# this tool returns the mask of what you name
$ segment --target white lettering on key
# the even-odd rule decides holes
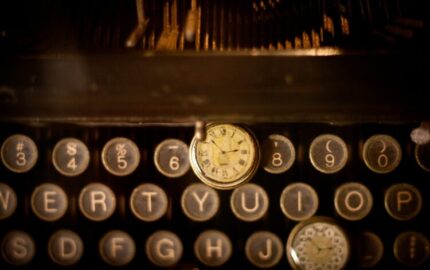
[[[54,208],[49,207],[50,204],[55,206],[55,197],[52,197],[57,195],[57,192],[55,191],[45,191],[43,195],[44,203],[44,211],[48,213],[54,213],[58,211],[58,209],[54,207]]]
[[[0,191],[0,199],[2,207],[4,210],[8,209],[10,194],[9,190],[8,192],[7,190],[5,196],[4,193]]]
[[[197,202],[199,207],[199,211],[202,212],[204,211],[203,205],[207,198],[209,194],[209,193],[210,192],[206,191],[201,199],[200,197],[199,197],[196,192],[191,193]]]
[[[298,191],[297,196],[298,194],[297,199],[297,204],[298,212],[301,212],[302,210],[302,192],[300,191]]]
[[[361,209],[364,205],[364,199],[363,194],[357,191],[351,191],[349,192],[348,192],[345,198],[345,205],[348,210],[352,212],[355,212],[361,210]],[[360,203],[356,206],[355,207],[350,204],[351,200],[350,200],[352,196],[357,196],[360,201]]]
[[[90,193],[91,207],[91,211],[96,212],[96,205],[99,204],[101,205],[104,212],[108,211],[107,210],[106,199],[106,195],[104,192],[100,191],[91,191]]]
[[[167,260],[169,259],[173,259],[175,258],[175,254],[174,243],[173,241],[167,238],[163,238],[158,241],[157,242],[155,248],[156,253],[159,258]]]
[[[271,258],[272,256],[272,240],[270,239],[266,239],[266,253],[262,252],[264,251],[259,251],[258,254],[259,258],[263,260],[267,260]]]
[[[397,211],[399,211],[399,213],[402,209],[402,204],[407,204],[411,202],[412,200],[412,195],[410,191],[398,191],[397,194]]]
[[[112,246],[111,245],[112,254],[111,254],[113,258],[116,258],[117,256],[117,251],[119,250],[123,250],[124,248],[123,243],[124,245],[125,239],[121,237],[114,237],[111,242]]]
[[[159,193],[155,192],[142,192],[141,195],[145,197],[147,197],[148,211],[151,212],[152,212],[152,197],[157,195]]]
[[[220,258],[222,258],[222,242],[220,238],[216,239],[216,245],[212,245],[211,241],[210,239],[206,239],[206,257],[211,258],[212,258],[213,252],[215,252],[217,257]]]
[[[259,207],[258,193],[256,192],[254,193],[255,197],[255,204],[253,208],[248,208],[246,205],[245,198],[246,200],[245,195],[243,191],[241,194],[241,205],[244,211],[250,213],[255,212]]]
[[[13,253],[15,258],[21,259],[27,257],[28,255],[27,242],[24,238],[20,237],[16,237],[18,238],[15,238],[13,243],[12,244]]]
[[[61,258],[66,259],[70,259],[77,255],[77,245],[75,241],[71,238],[67,237],[61,237],[59,240],[59,254]]]

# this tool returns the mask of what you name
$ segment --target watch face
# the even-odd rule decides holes
[[[347,262],[349,257],[350,249],[348,238],[341,228],[329,219],[323,218],[314,218],[298,224],[292,231],[287,243],[287,254],[288,260],[292,267],[297,270],[338,270],[343,269]]]
[[[228,124],[215,124],[207,126],[207,131],[205,141],[199,141],[194,138],[190,147],[190,156],[192,168],[198,177],[205,183],[213,187],[221,189],[228,189],[233,188],[250,179],[256,171],[259,161],[259,152],[258,145],[254,137],[250,132],[239,126]]]

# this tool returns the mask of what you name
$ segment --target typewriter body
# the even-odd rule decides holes
[[[429,28],[428,3],[424,1],[389,0],[308,0],[215,0],[45,1],[27,2],[5,1],[0,4],[0,268],[60,268],[231,269],[238,267],[249,269],[339,270],[344,269],[430,269],[429,221],[430,159],[430,111],[427,96],[430,67],[427,55]]]

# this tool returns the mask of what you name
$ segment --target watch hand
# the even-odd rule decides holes
[[[315,241],[310,237],[306,238],[312,243],[312,245],[316,247],[319,253],[321,250],[322,250],[316,242],[315,244]]]
[[[233,149],[235,150],[225,151],[223,152],[225,153],[237,152],[240,150],[238,149]]]
[[[212,143],[220,150],[222,154],[223,154],[227,153],[221,149],[214,140],[211,140]]]

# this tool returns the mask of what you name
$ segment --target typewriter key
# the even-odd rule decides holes
[[[103,184],[99,183],[93,183],[88,185],[80,192],[79,199],[79,207],[83,215],[89,219],[95,221],[102,221],[107,219],[114,213],[116,206],[116,200],[115,195],[111,189],[107,186]]]
[[[285,188],[282,193],[280,199],[280,204],[282,211],[285,215],[287,217],[295,221],[300,221],[305,220],[311,217],[315,214],[317,210],[319,205],[319,201],[318,196],[316,192],[310,185],[303,183],[292,183]]]
[[[117,137],[107,142],[103,148],[101,156],[102,156],[102,162],[107,171],[116,176],[126,176],[134,172],[138,166],[140,159],[140,154],[139,149],[135,143],[129,139],[121,137]]]
[[[20,231],[12,231],[7,234],[3,240],[1,248],[2,254],[4,259],[9,263],[16,266],[20,266],[24,265],[28,263],[33,259],[35,252],[35,244],[33,240],[27,233]]]
[[[28,171],[33,168],[38,158],[38,152],[37,147],[32,139],[24,135],[20,134],[16,134],[9,137],[5,140],[1,148],[1,158],[5,166],[10,170],[16,173],[23,173]]]
[[[49,240],[48,245],[48,251],[49,255],[54,262],[62,266],[67,266],[72,265],[78,262],[82,256],[84,247],[81,238],[75,232],[68,230],[59,230],[52,235]]]
[[[136,217],[144,221],[155,221],[159,219],[166,213],[168,205],[168,199],[166,193],[159,187],[156,185],[147,183],[141,185],[134,189],[131,196],[130,201],[131,210]]]
[[[262,166],[267,172],[277,174],[282,173],[290,169],[293,164],[295,160],[295,149],[292,143],[289,139],[284,136],[276,134],[272,134],[267,138],[263,144],[262,151]]]
[[[259,186],[254,184],[246,184],[243,186],[239,187],[234,190],[231,196],[230,203],[231,208],[235,216],[240,219],[244,221],[255,221],[263,217],[266,213],[268,209],[269,205],[269,199],[267,194],[265,190]]]
[[[312,141],[309,152],[309,157],[311,162],[315,169],[323,173],[330,174],[335,173],[341,170],[346,164],[348,157],[348,150],[346,145],[344,141],[339,137],[335,135],[329,134],[325,134],[319,136]]]
[[[115,231],[110,231],[103,236],[99,243],[99,248],[100,254],[103,260],[107,263],[114,266],[123,266],[131,262],[135,255],[136,250],[135,243],[133,239],[130,235],[125,232],[118,230],[113,230]]]
[[[5,219],[9,217],[15,212],[17,205],[17,198],[16,194],[12,188],[6,184],[2,183],[0,183],[0,220]]]
[[[367,187],[359,183],[345,183],[336,189],[334,201],[335,207],[338,214],[347,220],[356,221],[364,218],[368,215],[372,208],[373,204],[373,198],[371,193]]]
[[[421,168],[429,172],[430,172],[430,143],[426,143],[428,144],[420,145],[416,145],[415,150],[415,157],[417,161]]]
[[[369,268],[375,266],[382,258],[384,252],[384,248],[383,243],[379,236],[371,232],[366,231],[361,234],[358,239],[357,250],[358,252],[357,257],[360,267],[365,268]]]
[[[213,189],[205,185],[200,183],[189,185],[183,193],[181,199],[181,205],[184,212],[191,220],[198,221],[206,221],[212,218],[217,212],[220,204],[219,199],[218,193]]]
[[[167,139],[162,142],[156,147],[154,157],[154,162],[159,172],[168,177],[180,177],[184,175],[190,168],[188,146],[183,142],[179,140],[175,139]]]
[[[36,216],[45,221],[55,221],[59,219],[66,213],[68,206],[68,199],[66,194],[63,189],[59,186],[54,184],[46,183],[36,187],[31,197],[31,205],[32,209]]]
[[[385,207],[390,216],[398,220],[409,220],[415,217],[421,211],[422,205],[422,197],[420,191],[412,185],[405,183],[402,183],[393,185],[385,192],[384,201]]]
[[[196,240],[194,246],[194,250],[195,254],[199,261],[208,266],[213,267],[217,267],[223,265],[231,257],[232,253],[232,245],[230,240],[227,235],[219,231],[213,230],[208,230],[201,233]]]
[[[423,264],[428,260],[430,253],[430,244],[426,236],[421,233],[413,231],[410,231],[399,234],[396,238],[393,246],[395,258],[401,263],[406,266],[411,267],[415,267],[419,266]]]
[[[58,142],[55,146],[53,150],[52,157],[53,164],[57,171],[62,174],[66,176],[77,176],[83,173],[88,167],[90,158],[88,149],[85,144],[81,141],[77,139],[73,138],[65,138]]]
[[[365,163],[368,168],[374,172],[379,173],[388,173],[394,170],[399,164],[401,160],[402,154],[401,148],[399,144],[393,137],[386,135],[374,135],[367,140],[364,144],[363,149],[363,158]]]
[[[156,231],[147,239],[146,244],[146,253],[150,261],[154,264],[161,267],[167,267],[172,266],[178,262],[182,256],[183,250],[182,242],[177,235],[169,231]]]
[[[248,239],[246,243],[245,248],[246,255],[248,259],[251,263],[257,267],[262,268],[269,268],[274,266],[278,264],[282,257],[283,253],[283,246],[282,242],[279,237],[272,233],[267,231],[259,231],[252,234]]]

